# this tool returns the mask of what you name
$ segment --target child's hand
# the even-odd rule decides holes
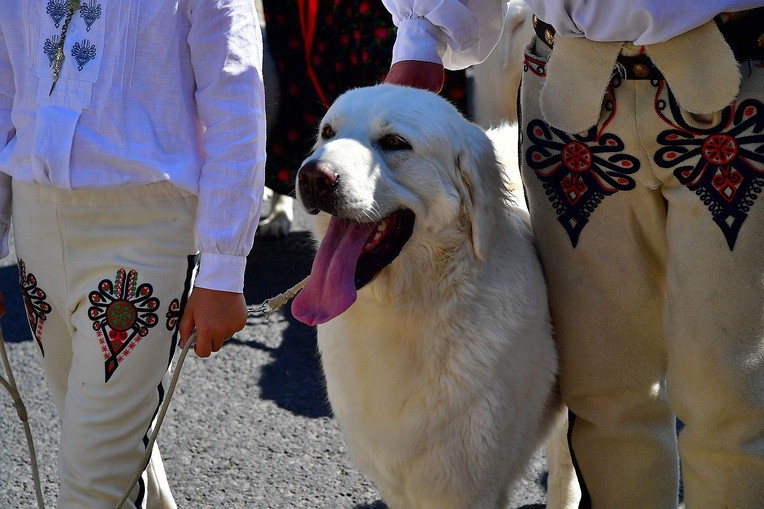
[[[442,89],[444,82],[444,69],[442,65],[435,63],[419,61],[404,61],[395,62],[391,67],[385,79],[386,83],[402,85],[425,89],[437,93]]]
[[[243,294],[212,290],[204,288],[195,287],[191,293],[180,323],[180,343],[181,349],[195,329],[197,334],[196,343],[194,350],[199,357],[208,357],[211,353],[219,351],[224,342],[246,325],[247,315],[246,303]]]

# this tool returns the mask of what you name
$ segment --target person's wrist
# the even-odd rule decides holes
[[[408,86],[425,89],[437,93],[442,89],[444,81],[444,69],[441,63],[408,60],[404,60],[394,63],[391,67],[385,79],[386,83]]]

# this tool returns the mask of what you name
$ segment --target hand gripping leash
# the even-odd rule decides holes
[[[164,400],[156,419],[155,425],[143,457],[127,489],[115,509],[121,509],[147,466],[162,423],[167,412],[187,353],[196,344],[196,335],[194,331],[184,346],[180,354]],[[38,505],[39,509],[44,509],[44,505],[35,450],[26,410],[15,383],[5,349],[4,338],[0,327],[0,350],[8,380],[0,376],[0,381],[10,394],[13,399],[19,418],[23,424],[29,450]],[[269,318],[271,314],[295,296],[304,287],[307,277],[285,292],[269,299],[257,306],[251,306],[247,307],[248,317],[264,317]]]

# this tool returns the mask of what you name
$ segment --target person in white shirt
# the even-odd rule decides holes
[[[535,15],[536,35],[526,48],[520,95],[520,149],[523,180],[536,240],[545,271],[560,357],[560,389],[569,410],[569,443],[583,494],[582,507],[677,507],[680,457],[686,507],[761,507],[764,496],[764,195],[764,5],[761,0],[636,0],[618,3],[605,0],[526,0]],[[504,0],[383,0],[399,29],[387,82],[439,90],[443,67],[454,69],[482,61],[497,41]],[[683,423],[677,444],[676,417]]]
[[[220,349],[224,340],[245,326],[247,313],[243,295],[244,271],[261,210],[265,155],[265,129],[261,33],[252,0],[185,0],[140,2],[133,0],[19,0],[3,3],[0,20],[0,256],[8,255],[8,233],[12,222],[22,290],[33,335],[39,345],[43,367],[61,419],[58,508],[112,508],[122,496],[142,456],[168,380],[168,370],[179,337],[182,346],[196,330],[196,353],[203,358]],[[125,507],[175,507],[157,450]]]

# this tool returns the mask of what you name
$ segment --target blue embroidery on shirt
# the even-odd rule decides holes
[[[89,40],[86,39],[81,42],[74,43],[71,53],[78,63],[78,69],[80,72],[88,62],[96,57],[96,47],[91,44]]]
[[[80,10],[80,14],[81,18],[85,21],[87,31],[90,31],[91,27],[96,20],[100,19],[101,15],[101,4],[96,1],[98,0],[90,0],[86,3],[81,4]]]
[[[60,35],[53,35],[50,39],[46,39],[44,46],[44,53],[48,56],[49,64],[52,67],[55,57],[56,50],[60,42]]]
[[[60,26],[61,21],[63,20],[66,15],[68,11],[67,0],[49,0],[48,2],[46,11],[50,16],[54,22],[56,29]]]

